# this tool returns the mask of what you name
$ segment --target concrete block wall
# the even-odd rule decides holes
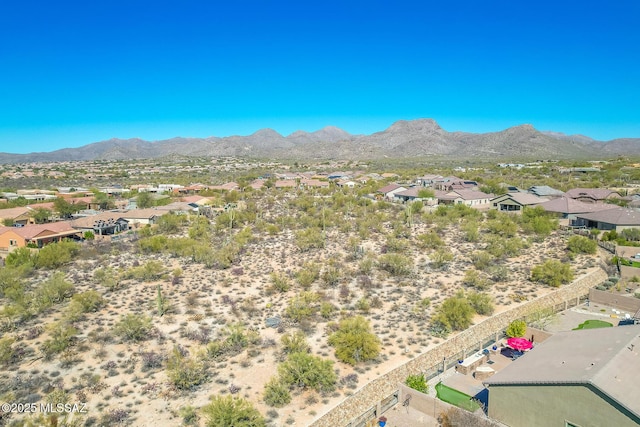
[[[435,347],[370,382],[313,422],[310,427],[333,427],[348,426],[350,422],[373,407],[379,407],[381,400],[398,390],[398,383],[403,383],[409,375],[423,373],[448,360],[453,356],[471,349],[477,349],[487,338],[501,333],[511,321],[524,318],[543,310],[552,309],[556,311],[577,305],[581,297],[589,294],[589,289],[605,281],[608,277],[605,271],[599,268],[576,279],[573,283],[561,287],[554,291],[487,319],[478,324],[458,333]]]

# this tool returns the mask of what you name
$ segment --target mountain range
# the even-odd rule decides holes
[[[353,135],[341,129],[329,126],[314,132],[297,131],[285,137],[272,129],[262,129],[248,136],[193,138],[178,137],[159,141],[147,141],[140,139],[111,139],[74,148],[67,148],[53,151],[24,154],[0,153],[0,163],[12,163],[105,160],[150,159],[178,154],[188,156],[227,156],[313,160],[337,159],[358,160],[365,159],[433,157],[463,159],[570,159],[601,158],[619,155],[640,155],[640,138],[625,138],[606,141],[598,141],[583,135],[567,135],[557,132],[536,130],[533,126],[526,124],[491,133],[448,132],[431,119],[398,120],[385,130],[368,135]]]

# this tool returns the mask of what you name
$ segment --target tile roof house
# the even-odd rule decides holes
[[[592,213],[576,214],[575,225],[584,226],[587,228],[595,228],[599,230],[615,230],[619,232],[627,228],[636,228],[640,227],[640,211],[633,209],[615,207],[610,209],[597,211]]]
[[[514,193],[507,193],[494,198],[490,200],[493,209],[496,209],[503,212],[521,213],[524,208],[528,206],[532,206],[549,200],[548,199],[539,197],[533,194],[527,193],[518,192]]]
[[[80,238],[80,232],[71,226],[70,221],[61,221],[44,224],[30,224],[23,227],[6,227],[0,230],[0,249],[10,251],[15,248],[22,247],[32,244],[38,247],[42,247],[47,244],[59,241],[65,238]]]
[[[445,193],[439,192],[436,193],[439,203],[444,204],[463,204],[478,209],[482,209],[489,208],[491,205],[490,201],[493,195],[484,193],[485,192],[465,189],[467,190],[458,190],[446,192]]]
[[[489,394],[488,415],[504,424],[514,426],[636,426],[640,424],[640,342],[640,325],[629,325],[608,328],[588,329],[557,333],[485,381]]]
[[[25,225],[34,222],[31,218],[32,212],[33,214],[33,209],[25,206],[26,207],[18,207],[12,208],[0,209],[0,223],[10,222],[14,224],[18,224]]]
[[[284,180],[276,180],[275,183],[275,188],[293,188],[297,187],[297,183],[296,180],[292,179],[286,179]]]
[[[578,188],[569,190],[565,193],[565,197],[574,199],[589,203],[602,202],[606,200],[622,198],[618,192],[609,189],[603,188]]]
[[[402,186],[394,183],[387,185],[377,190],[376,193],[380,196],[387,199],[393,199],[395,194],[396,193],[407,190],[407,187]]]
[[[612,209],[612,205],[601,203],[586,203],[578,200],[565,197],[558,198],[555,198],[539,204],[545,211],[558,214],[561,218],[573,220],[575,219],[577,214],[581,214],[597,212],[599,211]]]

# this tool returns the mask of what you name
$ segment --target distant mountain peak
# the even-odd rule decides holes
[[[352,135],[336,126],[327,126],[314,132],[296,131],[285,137],[273,129],[261,129],[248,136],[237,136],[196,138],[180,137],[150,142],[138,138],[122,139],[118,138],[92,143],[76,148],[66,148],[50,152],[22,154],[0,153],[0,163],[77,161],[166,158],[176,154],[195,157],[230,156],[293,159],[337,159],[360,160],[391,158],[420,158],[432,156],[455,159],[474,159],[495,160],[503,158],[516,159],[579,159],[608,157],[612,155],[640,155],[640,138],[622,138],[606,142],[599,142],[582,135],[568,135],[558,132],[540,132],[530,124],[523,124],[496,132],[483,133],[449,132],[441,128],[434,119],[425,118],[414,120],[399,120],[384,130],[368,135]]]

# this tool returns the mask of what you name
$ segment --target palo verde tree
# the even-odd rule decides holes
[[[354,365],[360,362],[375,359],[379,353],[380,349],[380,340],[372,331],[369,323],[362,315],[344,319],[339,322],[338,330],[329,337],[329,344],[336,348],[336,357],[343,362]]]

